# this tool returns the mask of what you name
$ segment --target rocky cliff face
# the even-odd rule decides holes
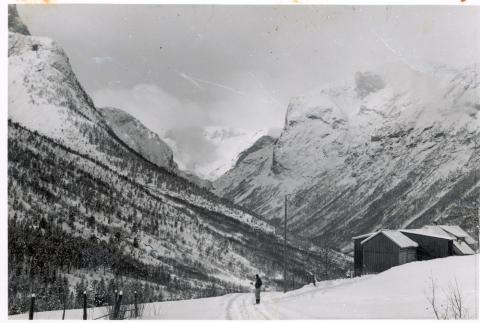
[[[100,152],[85,133],[91,131],[99,135],[105,135],[110,131],[101,114],[96,110],[90,97],[86,94],[72,70],[67,56],[61,47],[50,38],[29,36],[18,33],[10,32],[8,52],[9,72],[8,115],[10,119],[42,134],[48,136],[78,149],[83,153],[96,153],[98,158],[102,158],[106,156]]]
[[[232,169],[214,183],[216,192],[279,223],[283,213],[283,198],[289,193],[289,226],[292,231],[313,238],[332,240],[349,251],[351,236],[382,228],[395,228],[421,225],[434,221],[459,224],[475,234],[479,223],[472,205],[478,200],[479,186],[478,174],[480,160],[475,141],[479,142],[480,114],[478,69],[474,65],[460,70],[439,67],[431,68],[428,72],[420,73],[402,69],[380,73],[356,73],[349,83],[325,86],[291,100],[288,108],[284,127],[279,139],[245,151],[244,156]]]
[[[178,168],[173,159],[173,153],[170,147],[155,133],[150,130],[138,120],[129,114],[119,109],[109,107],[100,109],[102,115],[104,116],[108,124],[116,134],[120,138],[133,149],[158,166],[166,168],[168,170],[175,172]]]
[[[201,178],[189,172],[180,169],[174,159],[173,151],[169,145],[160,138],[158,134],[150,130],[137,119],[123,110],[109,107],[100,109],[101,112],[108,124],[118,137],[122,140],[132,149],[154,164],[167,170],[205,189],[211,189],[212,185],[210,181]]]
[[[9,5],[8,6],[8,27],[10,32],[13,32],[25,35],[30,35],[30,33],[27,27],[20,18],[15,4],[11,4]]]

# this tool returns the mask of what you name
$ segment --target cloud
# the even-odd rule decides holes
[[[130,88],[118,87],[107,87],[93,92],[92,95],[95,105],[100,107],[109,106],[119,108],[129,113],[138,119],[149,128],[161,135],[168,129],[200,126],[208,121],[208,116],[203,109],[196,104],[186,99],[182,100],[171,94],[154,84],[141,83]]]
[[[212,148],[197,142],[198,132],[193,131],[190,139],[182,129],[215,126],[233,127],[254,130],[279,128],[283,126],[286,108],[291,98],[326,84],[352,81],[356,71],[396,70],[390,66],[398,63],[414,70],[425,70],[432,62],[459,67],[479,61],[478,46],[470,46],[480,41],[477,25],[480,8],[456,6],[230,6],[160,5],[59,5],[53,6],[18,6],[19,14],[28,21],[28,26],[32,34],[51,37],[60,43],[69,55],[72,66],[87,92],[91,94],[97,106],[113,106],[123,109],[136,117],[148,127],[161,135],[164,131],[177,130],[177,136],[185,147],[191,140],[191,160],[208,161],[214,154]],[[69,28],[58,28],[66,18],[69,22]]]
[[[219,86],[213,85],[199,88],[203,91],[214,91],[216,95],[212,95],[208,102],[195,103],[187,99],[180,98],[166,91],[156,84],[142,83],[129,88],[114,85],[111,81],[111,86],[92,92],[92,97],[96,106],[101,107],[109,106],[119,108],[131,114],[166,141],[173,150],[175,159],[181,168],[187,169],[199,173],[203,173],[199,170],[209,170],[220,161],[231,160],[231,153],[229,149],[220,149],[219,144],[205,137],[205,126],[219,126],[227,128],[242,128],[246,134],[263,129],[267,131],[271,128],[275,128],[284,117],[284,105],[273,98],[270,90],[264,85],[251,72],[232,75],[228,80],[233,87],[244,88],[248,89],[249,95],[240,95],[234,91],[224,89],[218,93]],[[195,78],[192,83],[200,80]],[[203,79],[199,81],[205,83]]]
[[[197,173],[198,168],[212,163],[222,157],[217,150],[217,148],[212,142],[207,140],[204,135],[204,129],[199,127],[193,127],[191,128],[179,128],[168,131],[166,135],[166,139],[175,143],[175,150],[174,148],[175,159],[180,167]]]
[[[94,64],[100,65],[107,64],[111,64],[116,62],[114,58],[110,56],[94,56],[96,57],[92,57],[91,60]]]

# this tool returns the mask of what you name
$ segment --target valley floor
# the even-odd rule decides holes
[[[452,287],[457,283],[461,292],[463,304],[468,313],[467,318],[478,318],[478,271],[479,255],[454,257],[411,263],[396,267],[376,275],[369,275],[357,278],[326,281],[319,282],[316,287],[310,285],[288,293],[274,292],[262,292],[262,303],[255,306],[253,293],[245,294],[231,294],[219,297],[147,304],[142,319],[225,319],[229,320],[248,319],[262,320],[267,319],[364,319],[368,318],[401,319],[409,318],[424,319],[434,319],[435,317],[427,298],[431,293],[431,281],[434,280],[436,285],[436,302],[442,311],[447,305],[447,299]],[[61,311],[36,313],[35,319],[61,319]],[[66,319],[81,319],[82,310],[69,310],[66,315]],[[89,319],[103,315],[102,309],[89,310]],[[28,313],[9,317],[11,319],[27,319]]]

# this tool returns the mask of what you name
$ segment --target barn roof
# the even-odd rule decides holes
[[[401,248],[418,247],[418,243],[415,242],[403,234],[399,231],[385,230],[381,230],[372,235],[368,238],[362,241],[361,244],[363,244],[380,234],[384,235]]]
[[[455,253],[461,255],[472,255],[475,253],[469,246],[465,241],[454,241],[453,244]]]
[[[365,234],[352,237],[352,240],[363,239],[363,238],[367,238],[376,233],[377,232],[373,232]]]
[[[463,238],[467,244],[475,244],[475,240],[465,231],[459,226],[457,225],[438,225],[441,229],[458,238]]]
[[[415,234],[425,236],[433,237],[437,238],[450,240],[454,240],[454,237],[439,228],[434,226],[430,227],[431,226],[425,226],[425,227],[418,229],[405,229],[399,230],[402,232]]]

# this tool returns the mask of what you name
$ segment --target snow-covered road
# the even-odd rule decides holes
[[[351,280],[341,280],[326,282],[320,282],[317,287],[307,286],[299,290],[290,292],[285,294],[280,292],[271,292],[263,293],[261,305],[254,305],[255,301],[253,293],[247,294],[232,294],[224,296],[227,298],[225,310],[225,315],[224,319],[233,320],[275,320],[289,318],[297,318],[304,317],[303,312],[305,307],[299,307],[291,301],[298,298],[313,299],[316,293],[325,294],[334,287],[345,286],[356,282],[360,279],[353,279]],[[306,306],[310,302],[305,302]]]
[[[209,298],[147,304],[142,319],[165,319],[174,320],[189,319],[210,320],[214,319],[239,320],[304,319],[353,319],[381,318],[404,319],[408,318],[427,319],[434,319],[432,310],[427,300],[427,296],[431,291],[430,287],[431,277],[435,280],[437,287],[436,303],[445,308],[450,290],[457,280],[464,305],[468,312],[468,318],[478,318],[478,268],[479,256],[451,257],[429,261],[415,262],[393,268],[377,275],[371,275],[350,279],[323,281],[314,286],[310,285],[288,293],[276,292],[263,292],[261,305],[254,305],[254,293],[232,294]],[[61,319],[61,311],[36,313],[36,319]],[[81,319],[81,310],[67,311],[66,319]],[[89,309],[88,318],[94,318],[102,315],[102,308]],[[27,313],[9,317],[15,319],[27,319]]]
[[[396,318],[434,319],[433,313],[426,296],[430,293],[430,276],[437,282],[437,304],[446,306],[450,288],[452,288],[457,280],[469,318],[478,317],[478,308],[474,305],[478,303],[478,256],[451,257],[421,262],[416,262],[396,267],[382,273],[355,278],[319,282],[316,287],[310,285],[288,293],[276,292],[263,292],[261,305],[255,305],[253,292],[248,294],[231,294],[213,298],[151,304],[144,314],[145,319],[216,319],[239,320],[309,319]],[[155,315],[149,311],[156,306]]]

